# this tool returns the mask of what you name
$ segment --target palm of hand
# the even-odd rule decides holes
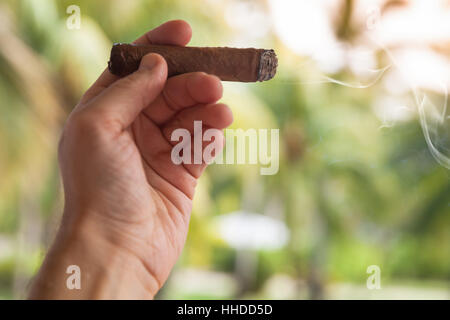
[[[120,224],[115,229],[120,230],[122,238],[126,237],[127,249],[139,257],[146,267],[161,284],[166,279],[171,268],[175,263],[184,244],[187,233],[193,197],[197,181],[206,166],[206,163],[175,165],[171,159],[172,145],[177,142],[171,142],[170,137],[173,130],[183,128],[193,133],[193,120],[200,120],[207,129],[211,127],[221,129],[229,125],[232,119],[229,109],[223,104],[214,104],[221,96],[222,90],[219,80],[212,76],[197,73],[184,75],[169,79],[162,94],[134,121],[129,130],[125,131],[114,146],[116,163],[110,165],[117,166],[114,170],[119,176],[115,179],[124,184],[116,196],[133,215],[123,215],[123,207],[119,216],[112,220]],[[150,249],[148,243],[152,244]]]

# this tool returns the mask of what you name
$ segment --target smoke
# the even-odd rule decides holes
[[[391,67],[391,65],[388,65],[384,67],[379,69],[368,70],[370,71],[370,72],[375,74],[375,78],[368,83],[364,84],[358,83],[353,83],[341,81],[328,76],[323,76],[324,80],[320,83],[334,83],[343,86],[351,88],[363,89],[368,88],[374,85],[381,78],[385,71]]]
[[[448,146],[450,142],[450,132],[449,127],[450,117],[447,113],[448,94],[446,86],[444,86],[445,93],[443,106],[441,110],[432,102],[428,96],[424,94],[418,106],[418,110],[420,119],[420,122],[426,142],[430,152],[437,162],[445,168],[450,169],[450,157],[444,153],[450,154]]]
[[[361,81],[353,82],[349,82],[336,79],[327,75],[321,75],[318,80],[313,80],[301,81],[280,79],[279,81],[283,83],[304,84],[304,85],[321,84],[332,83],[336,84],[350,88],[361,89],[365,89],[370,87],[374,85],[381,79],[383,75],[391,66],[390,64],[386,66],[378,69],[367,69],[366,72],[371,75],[371,79],[366,83],[362,83]],[[312,59],[302,64],[303,66],[312,62]]]
[[[316,83],[333,83],[350,88],[365,89],[371,87],[379,81],[387,70],[393,66],[398,70],[401,75],[402,80],[406,83],[413,95],[417,109],[420,123],[428,149],[435,160],[442,166],[450,170],[450,117],[448,110],[448,91],[446,83],[439,83],[444,95],[444,103],[440,107],[433,103],[430,97],[418,90],[416,84],[410,81],[407,70],[402,70],[396,62],[394,55],[383,45],[372,39],[372,40],[389,58],[392,63],[380,69],[368,70],[376,75],[374,79],[368,83],[364,84],[358,83],[353,83],[341,81],[328,76],[322,76],[323,80],[319,81],[315,81],[303,82],[307,84]],[[393,124],[384,123],[380,128],[393,126]],[[409,108],[402,105],[400,108]]]
[[[436,161],[445,168],[450,169],[450,118],[447,107],[448,103],[448,89],[447,85],[437,78],[443,78],[436,75],[437,80],[433,82],[439,86],[434,86],[434,91],[441,91],[444,95],[444,102],[442,106],[438,106],[427,96],[417,88],[422,87],[423,83],[418,84],[417,71],[414,78],[411,75],[411,71],[416,71],[404,67],[404,64],[398,63],[395,57],[390,50],[372,36],[368,35],[368,38],[373,45],[372,50],[374,52],[378,50],[384,53],[389,60],[389,64],[379,69],[369,69],[364,62],[370,61],[370,54],[348,56],[348,61],[351,67],[351,62],[355,63],[355,58],[365,60],[361,65],[366,66],[364,72],[368,80],[367,82],[359,81],[351,82],[337,79],[325,74],[320,75],[317,79],[294,81],[296,80],[279,79],[278,81],[284,83],[300,84],[307,85],[331,83],[349,88],[360,89],[366,89],[375,85],[383,77],[388,69],[393,69],[399,74],[399,79],[404,85],[406,90],[412,93],[415,101],[415,105],[426,143],[431,154]],[[411,115],[414,109],[400,104],[394,106],[396,110],[389,110],[391,118],[396,112],[400,115],[405,112]],[[393,127],[396,121],[389,121],[385,118],[380,128]],[[420,71],[427,70],[427,65],[422,63],[420,66],[416,66]],[[315,60],[310,58],[301,64],[301,68]],[[429,80],[433,81],[433,79],[427,78]],[[442,90],[438,89],[442,86]],[[434,64],[434,71],[436,67]],[[305,73],[308,74],[307,69]]]

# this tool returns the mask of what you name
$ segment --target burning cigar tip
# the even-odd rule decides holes
[[[175,75],[191,72],[203,72],[215,75],[224,81],[254,82],[259,81],[266,81],[271,79],[275,76],[278,63],[277,57],[274,50],[247,48],[211,47],[185,47],[165,45],[141,45],[117,43],[112,46],[108,67],[111,73],[120,76],[125,76],[137,70],[143,56],[149,53],[157,53],[164,57],[168,66],[168,77]]]
[[[261,53],[258,75],[258,81],[266,81],[271,79],[275,76],[277,67],[278,65],[278,60],[274,50],[270,49],[271,50],[264,50],[262,54]]]

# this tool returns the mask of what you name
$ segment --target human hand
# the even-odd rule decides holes
[[[232,113],[226,105],[216,103],[222,96],[221,82],[217,77],[201,73],[193,73],[176,76],[167,80],[167,66],[162,56],[151,54],[144,57],[138,71],[120,80],[106,70],[85,94],[68,119],[59,145],[59,159],[65,194],[65,208],[61,229],[33,288],[31,297],[98,298],[152,298],[166,280],[180,254],[185,242],[196,183],[205,168],[206,163],[175,165],[171,159],[172,142],[170,138],[172,131],[178,128],[188,129],[193,136],[194,120],[201,120],[205,128],[223,129],[232,123]],[[179,45],[186,45],[191,37],[191,30],[188,24],[182,21],[170,21],[147,33],[135,42],[141,44],[155,43]],[[83,278],[81,292],[73,293],[67,292],[56,283],[60,277],[54,274],[62,271],[61,279],[65,277],[66,264],[80,265],[81,272],[88,275],[88,279]],[[46,282],[52,282],[51,289]]]

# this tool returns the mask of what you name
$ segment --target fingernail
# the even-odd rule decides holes
[[[157,54],[151,53],[144,56],[141,61],[140,66],[139,68],[152,69],[158,64],[159,60],[159,58]]]

